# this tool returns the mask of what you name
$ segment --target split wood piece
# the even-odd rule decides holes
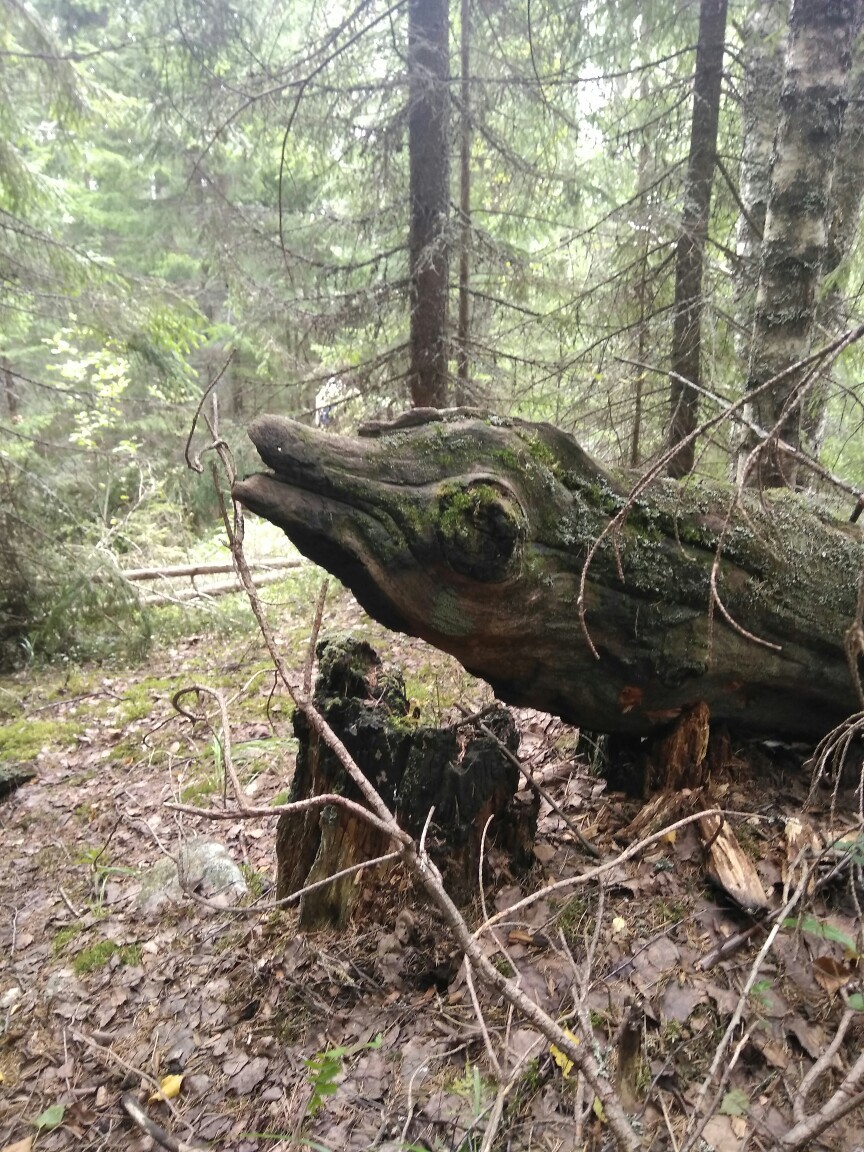
[[[231,580],[198,587],[183,589],[170,593],[155,593],[138,597],[142,606],[163,606],[178,602],[183,603],[201,599],[205,599],[243,591],[243,586],[237,578]],[[284,579],[284,574],[280,572],[266,573],[258,574],[254,579],[254,584],[258,588],[274,584]]]
[[[745,911],[754,912],[767,909],[770,903],[752,861],[742,849],[732,829],[723,816],[709,815],[696,822],[708,855],[708,870],[713,880]]]

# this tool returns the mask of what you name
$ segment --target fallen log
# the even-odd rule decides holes
[[[233,562],[225,562],[203,563],[187,565],[134,569],[123,569],[120,573],[124,579],[134,582],[145,582],[160,579],[190,578],[203,575],[227,574],[235,572]],[[284,570],[301,566],[302,561],[285,559],[273,559],[249,564],[250,571]],[[97,583],[100,579],[98,574],[95,578]]]
[[[207,599],[243,591],[243,585],[237,577],[230,580],[178,590],[174,592],[153,593],[139,596],[139,603],[143,606],[156,607]],[[284,572],[265,572],[255,575],[253,580],[257,589],[285,580]]]
[[[261,416],[248,431],[269,472],[236,482],[233,493],[247,508],[281,526],[301,552],[342,579],[369,613],[387,627],[420,637],[455,656],[468,671],[488,681],[502,701],[544,709],[591,731],[640,735],[656,733],[687,709],[706,703],[712,719],[739,731],[813,741],[859,707],[844,651],[844,636],[854,616],[864,549],[860,530],[810,508],[802,495],[784,491],[765,498],[748,492],[725,528],[733,491],[720,483],[660,481],[633,504],[622,525],[602,540],[588,567],[584,587],[584,628],[580,613],[580,589],[588,550],[626,503],[628,486],[603,469],[569,436],[549,425],[455,411],[415,410],[391,425],[373,425],[359,439],[335,436],[277,416]],[[710,574],[722,536],[717,588],[734,626],[710,605]]]

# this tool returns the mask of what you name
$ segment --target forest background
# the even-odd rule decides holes
[[[809,472],[787,477],[774,459],[764,472],[741,464],[771,430],[854,485],[863,483],[861,355],[855,343],[778,389],[772,406],[749,405],[749,423],[718,422],[696,439],[694,429],[794,362],[854,327],[861,315],[862,62],[859,2],[799,0],[792,13],[783,0],[616,0],[606,3],[415,0],[272,4],[145,0],[139,4],[3,0],[0,4],[0,530],[0,663],[141,654],[154,624],[121,573],[145,561],[177,562],[219,522],[215,490],[187,469],[183,450],[202,394],[217,377],[219,432],[237,454],[239,472],[254,464],[242,427],[257,412],[274,411],[341,429],[418,404],[457,404],[552,421],[610,464],[642,468],[670,450],[669,471],[726,477],[736,455],[741,482],[823,484]],[[790,140],[799,159],[783,194],[778,179]]]

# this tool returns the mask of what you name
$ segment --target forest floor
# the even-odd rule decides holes
[[[0,1150],[146,1149],[158,1146],[120,1107],[123,1093],[133,1093],[153,1119],[180,1140],[240,1152],[305,1146],[320,1149],[601,1149],[615,1146],[606,1118],[566,1059],[492,993],[479,987],[477,1006],[443,928],[397,868],[372,903],[378,919],[363,918],[344,933],[298,934],[294,912],[260,910],[273,897],[275,818],[215,823],[165,808],[166,800],[221,803],[221,764],[210,733],[172,708],[173,693],[196,683],[221,691],[227,701],[235,757],[245,789],[258,805],[284,800],[295,753],[288,698],[276,692],[266,654],[250,626],[161,639],[143,667],[31,670],[0,680],[0,761],[32,763],[37,775],[0,802]],[[850,872],[861,875],[859,804],[821,789],[807,806],[808,775],[789,752],[761,749],[757,776],[739,756],[738,773],[679,803],[679,814],[721,804],[775,909],[800,880],[801,866],[839,839],[852,849],[852,864],[807,894],[797,927],[782,928],[754,970],[770,926],[765,919],[739,948],[717,959],[717,948],[756,922],[711,881],[694,825],[651,843],[596,881],[537,901],[480,938],[497,967],[520,975],[521,989],[560,1022],[571,1023],[577,987],[586,998],[598,1057],[609,1068],[646,1148],[678,1150],[712,1060],[719,1066],[705,1098],[716,1105],[698,1147],[731,1152],[772,1148],[794,1123],[793,1106],[811,1113],[828,1101],[864,1047],[864,1013],[852,1015],[845,1036],[816,1077],[801,1083],[832,1040],[857,977],[860,917]],[[517,710],[523,763],[544,779],[557,804],[609,861],[637,837],[642,800],[610,792],[577,751],[577,733],[552,717]],[[489,691],[441,653],[376,627],[341,591],[330,598],[323,628],[353,629],[401,667],[426,724],[442,721],[457,702],[472,710],[489,701]],[[222,841],[245,874],[250,892],[238,910],[219,913],[189,898],[154,919],[135,904],[148,870],[197,835]],[[521,896],[595,867],[558,814],[543,805],[531,873],[517,877],[492,862],[485,912],[506,912]],[[266,590],[278,636],[300,668],[316,586],[295,581]],[[379,942],[409,907],[430,952],[395,980],[381,969]],[[864,1146],[864,1115],[860,1107],[806,1147],[857,1150]],[[183,1075],[171,1102],[147,1099],[167,1075]],[[626,1020],[634,1022],[635,1052],[624,1065]],[[485,918],[480,898],[465,914],[473,928]],[[718,1063],[714,1055],[736,1012],[739,1018]],[[453,961],[442,979],[441,955]]]

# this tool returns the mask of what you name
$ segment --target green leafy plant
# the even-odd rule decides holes
[[[323,1106],[327,1098],[334,1095],[338,1088],[337,1079],[342,1072],[344,1061],[359,1052],[380,1048],[383,1038],[379,1033],[373,1041],[347,1046],[329,1047],[304,1061],[312,1091],[306,1110],[309,1117],[314,1117]]]
[[[840,944],[852,955],[857,955],[857,946],[855,941],[845,932],[826,921],[820,919],[809,913],[799,918],[787,918],[783,923],[783,927],[794,930],[798,930],[823,940]]]

